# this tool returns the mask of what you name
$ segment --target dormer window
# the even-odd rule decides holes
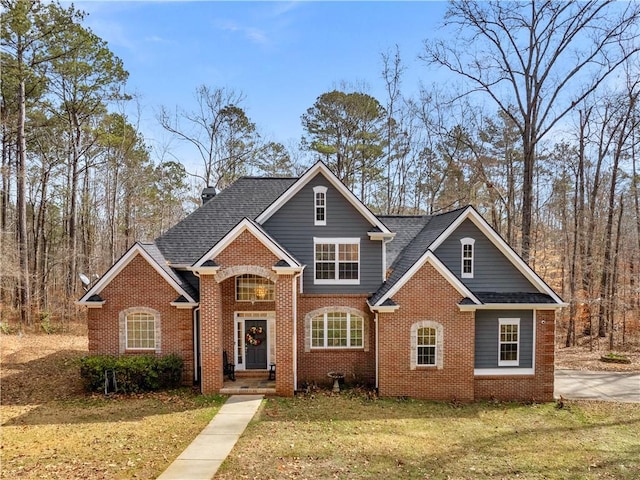
[[[313,188],[314,194],[314,225],[319,226],[326,226],[326,197],[327,187],[321,186],[317,186]]]
[[[461,239],[461,278],[474,278],[474,248],[475,240],[469,237]]]

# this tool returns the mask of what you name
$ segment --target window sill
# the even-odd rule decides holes
[[[342,351],[340,352],[349,351],[364,351],[364,347],[311,347],[309,352],[325,352]]]
[[[318,279],[314,279],[314,285],[359,285],[361,281],[357,280],[330,280]]]

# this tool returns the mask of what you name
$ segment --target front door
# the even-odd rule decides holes
[[[245,339],[246,369],[267,369],[267,320],[245,320]]]

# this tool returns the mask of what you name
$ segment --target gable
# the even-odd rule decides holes
[[[95,302],[91,299],[96,297],[135,260],[139,262],[140,258],[148,265],[170,286],[174,289],[178,297],[182,297],[188,301],[184,302],[179,302],[181,307],[189,307],[196,303],[190,291],[192,289],[187,285],[182,285],[182,280],[167,266],[159,262],[160,253],[153,244],[146,244],[136,243],[89,289],[76,304],[90,306]],[[140,277],[144,282],[144,274]]]
[[[379,288],[383,277],[383,246],[381,241],[371,239],[368,234],[373,228],[371,224],[361,213],[322,172],[318,172],[269,218],[261,226],[302,264],[307,266],[303,275],[304,291],[308,293],[330,293],[336,290],[335,286],[314,284],[314,238],[338,239],[353,238],[359,239],[360,264],[359,269],[359,285],[340,286],[340,289],[349,293],[371,293]],[[314,225],[314,188],[319,186],[326,187],[326,225]]]
[[[425,259],[431,257],[441,264],[444,277],[451,276],[451,283],[466,291],[500,293],[504,295],[517,292],[519,296],[508,299],[510,304],[524,296],[534,293],[546,294],[548,301],[540,302],[541,298],[536,298],[534,303],[551,303],[559,307],[567,305],[560,298],[515,252],[492,228],[472,206],[463,209],[432,217],[423,229],[404,249],[393,264],[390,277],[373,296],[370,302],[372,306],[382,306],[402,284],[406,283]],[[463,283],[460,268],[462,249],[460,239],[465,238],[465,229],[469,229],[466,234],[480,235],[478,238],[484,247],[480,249],[486,253],[486,258],[494,258],[498,263],[497,267],[488,262],[483,266],[483,274],[474,285]],[[495,275],[494,269],[503,271],[506,277],[517,283],[506,284],[504,280],[498,284],[493,282]],[[468,296],[469,304],[476,306],[484,303],[476,295]],[[453,251],[457,257],[457,273],[444,262],[456,267]],[[503,291],[495,290],[497,285],[502,285]],[[444,243],[448,245],[440,251],[439,249]],[[439,260],[439,256],[444,256],[444,261]],[[490,294],[489,301],[493,300]]]
[[[282,195],[277,199],[256,218],[257,223],[264,224],[268,220],[304,188],[310,182],[315,179],[319,174],[323,176],[325,181],[329,184],[345,198],[360,214],[368,223],[372,227],[376,228],[381,232],[389,234],[390,232],[386,226],[350,191],[329,169],[323,162],[319,161],[306,172]],[[310,215],[314,214],[312,209]]]
[[[402,275],[402,277],[389,286],[385,285],[381,290],[374,295],[369,303],[372,308],[378,309],[390,303],[396,305],[394,296],[406,286],[414,284],[413,280],[415,275],[424,271],[427,265],[433,268],[439,274],[438,278],[442,280],[442,285],[451,287],[456,290],[462,299],[469,299],[469,301],[476,305],[481,303],[469,289],[456,277],[447,268],[429,249]],[[419,303],[424,295],[430,294],[429,289],[423,288],[420,292],[416,292],[416,299]]]
[[[495,292],[524,292],[533,293],[539,291],[471,220],[467,218],[433,251],[438,257],[457,278],[473,291],[478,292],[490,291]],[[462,278],[461,271],[461,242],[462,238],[473,238],[474,242],[474,271],[473,278]]]
[[[363,216],[341,192],[335,188],[326,176],[319,172],[312,178],[293,195],[268,219],[262,224],[265,229],[270,232],[275,230],[282,231],[286,225],[296,229],[303,229],[308,236],[324,236],[345,237],[356,231],[359,235],[365,235],[372,227],[371,222]],[[326,187],[326,225],[318,226],[314,225],[314,190],[316,186]],[[351,233],[345,233],[345,227]]]
[[[258,225],[249,219],[245,218],[233,228],[200,258],[192,267],[195,269],[205,266],[207,262],[215,261],[215,259],[225,251],[230,252],[236,257],[245,263],[250,260],[255,253],[263,250],[270,253],[274,267],[277,262],[283,261],[286,267],[297,269],[301,268],[301,264],[288,252],[280,245],[265,231]]]

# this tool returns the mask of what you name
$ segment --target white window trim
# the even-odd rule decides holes
[[[323,186],[315,186],[313,189],[314,194],[313,199],[313,203],[314,207],[313,211],[314,223],[315,226],[326,226],[327,222],[327,187]],[[324,220],[319,220],[317,217],[317,210],[318,206],[317,201],[317,194],[323,194],[324,201],[324,205],[320,206],[324,209]]]
[[[366,340],[366,335],[368,334],[368,330],[366,327],[367,317],[360,312],[355,311],[355,312],[350,309],[343,309],[337,308],[332,310],[322,309],[326,311],[316,313],[315,315],[309,316],[309,346],[310,350],[365,350]],[[331,313],[347,314],[347,326],[346,330],[347,334],[346,338],[347,342],[347,346],[331,346],[327,345],[328,335],[328,326],[327,316]],[[359,316],[362,320],[362,329],[361,333],[362,337],[362,345],[358,346],[351,346],[351,316]],[[313,333],[312,323],[315,318],[321,316],[323,317],[323,346],[314,346],[312,337]]]
[[[443,327],[440,323],[428,320],[412,323],[410,334],[410,370],[425,369],[443,369]],[[436,364],[426,365],[418,364],[417,361],[418,356],[417,354],[418,346],[417,342],[418,336],[418,330],[421,328],[434,328],[436,332],[436,351],[435,356],[436,360]]]
[[[132,307],[119,312],[119,349],[120,353],[144,351],[160,353],[161,351],[161,316],[159,311],[146,307]],[[145,313],[154,316],[155,334],[155,347],[151,348],[128,348],[128,339],[127,316],[134,313]]]
[[[313,273],[314,285],[360,285],[361,272],[360,270],[361,264],[361,257],[360,238],[332,238],[314,237],[313,255],[314,269]],[[339,271],[339,244],[358,244],[358,279],[338,279]],[[316,279],[316,244],[333,244],[335,248],[335,279]]]
[[[461,244],[461,278],[474,278],[474,268],[475,246],[475,239],[469,237],[465,237],[460,240]],[[471,255],[470,259],[471,265],[471,272],[464,272],[464,263],[465,259],[464,252],[464,247],[468,245],[472,246],[471,247]]]
[[[499,318],[498,331],[498,367],[515,367],[519,366],[520,354],[520,341],[521,337],[520,318]],[[516,341],[517,349],[517,360],[500,360],[501,346],[501,327],[504,325],[516,325],[518,330],[517,331],[517,343]],[[514,342],[504,342],[510,344]]]

